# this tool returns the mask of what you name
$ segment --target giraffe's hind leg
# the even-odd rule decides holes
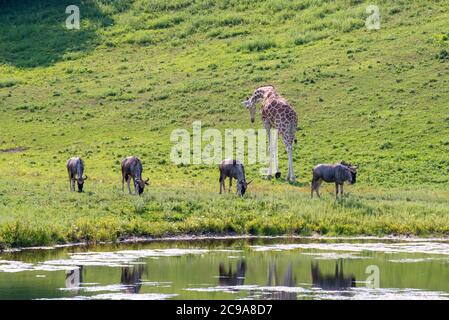
[[[275,178],[278,179],[281,177],[281,174],[279,170],[278,161],[278,131],[276,128],[273,133],[273,151],[272,149],[273,154],[273,158],[275,170]]]

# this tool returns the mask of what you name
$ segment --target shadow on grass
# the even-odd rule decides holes
[[[310,187],[310,183],[302,182],[294,181],[296,182],[289,182],[284,180],[285,183],[288,184],[289,184],[296,187]]]
[[[113,21],[111,17],[103,13],[96,1],[73,0],[69,2],[57,0],[27,0],[23,1],[9,0],[0,0],[0,57],[0,63],[22,68],[31,68],[51,65],[62,60],[73,60],[80,56],[93,50],[100,42],[95,30],[111,25]],[[70,30],[66,28],[66,19],[70,16],[66,12],[67,5],[75,5],[79,7],[81,26],[79,30]],[[100,0],[113,8],[123,1],[115,1]]]
[[[334,206],[339,206],[350,209],[356,209],[360,210],[365,214],[366,214],[370,215],[375,213],[375,209],[371,206],[358,199],[351,197],[346,196],[342,198],[339,198],[335,201]]]
[[[310,186],[310,183],[304,182],[295,181],[295,182],[288,181],[284,178],[286,177],[273,178],[275,177],[270,178],[268,177],[264,177],[263,180],[270,181],[281,184],[287,184],[298,187],[305,187]]]

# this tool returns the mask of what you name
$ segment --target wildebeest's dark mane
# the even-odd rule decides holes
[[[352,166],[352,164],[347,162],[343,160],[339,162],[340,164],[345,166],[350,167]]]

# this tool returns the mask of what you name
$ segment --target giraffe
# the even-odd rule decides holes
[[[275,87],[270,85],[257,88],[251,97],[245,101],[243,103],[250,113],[251,122],[254,123],[255,118],[256,104],[262,101],[261,115],[263,123],[268,135],[269,151],[269,161],[268,178],[272,177],[272,169],[273,159],[276,171],[275,177],[279,178],[280,174],[276,157],[277,148],[278,134],[280,133],[288,155],[288,170],[286,178],[287,181],[294,182],[295,178],[293,167],[293,160],[292,156],[293,142],[297,142],[295,138],[298,120],[297,115],[293,108],[288,103],[288,102],[277,93]],[[270,132],[271,128],[277,129],[273,138],[273,142]]]

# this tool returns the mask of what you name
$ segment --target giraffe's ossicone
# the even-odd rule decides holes
[[[295,181],[293,166],[293,160],[292,155],[293,143],[296,139],[296,133],[298,122],[298,118],[294,109],[290,106],[288,102],[277,93],[274,86],[268,85],[256,89],[251,97],[242,103],[249,109],[251,121],[254,123],[257,103],[262,102],[261,114],[262,120],[268,135],[270,159],[269,164],[269,176],[271,177],[274,154],[277,150],[277,137],[272,141],[270,133],[271,128],[277,129],[278,132],[281,136],[287,152],[289,160],[288,171],[286,180],[293,182]],[[276,163],[276,173],[279,173],[277,162]]]

